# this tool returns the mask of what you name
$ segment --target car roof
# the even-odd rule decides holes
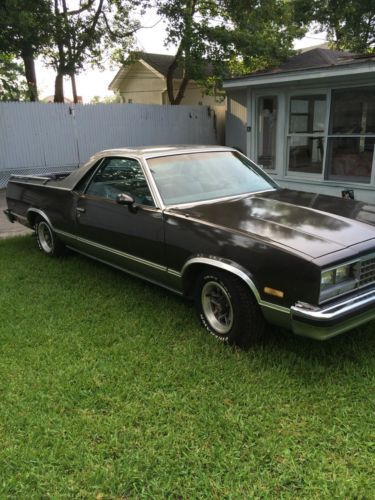
[[[131,155],[148,157],[182,153],[206,151],[229,151],[234,149],[229,147],[214,145],[156,145],[154,146],[145,146],[126,148],[119,148],[104,150],[99,152],[94,155],[95,157],[102,156]]]
[[[235,149],[228,147],[212,145],[158,145],[146,147],[119,148],[104,150],[96,153],[83,165],[70,173],[66,178],[58,182],[58,186],[73,190],[77,184],[86,174],[97,161],[108,156],[127,156],[135,158],[142,158],[146,159],[176,154],[191,153],[195,153],[204,151],[208,152],[221,151],[235,151]],[[52,181],[49,185],[53,185]]]

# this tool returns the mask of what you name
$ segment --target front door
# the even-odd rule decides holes
[[[75,246],[80,250],[99,259],[129,271],[158,281],[161,273],[165,273],[164,236],[163,215],[160,209],[156,208],[140,163],[136,159],[113,157],[105,159],[84,191],[78,198],[76,208],[76,239]],[[117,195],[123,193],[130,195],[135,201],[134,206],[121,205],[116,201]]]
[[[257,163],[264,168],[271,170],[274,170],[276,165],[275,161],[276,157],[276,135],[277,113],[277,96],[260,96],[258,99],[258,124],[257,135],[258,139],[257,144]]]

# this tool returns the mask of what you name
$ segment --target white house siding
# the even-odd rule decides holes
[[[225,103],[222,101],[216,99],[215,96],[207,95],[206,96],[204,88],[200,87],[194,82],[189,82],[187,87],[183,98],[181,104],[188,105],[194,105],[217,106],[221,105],[225,107]],[[176,84],[176,92],[180,83],[181,82],[177,81]]]
[[[127,71],[116,83],[116,93],[120,95],[123,103],[152,104],[159,104],[157,105],[169,104],[166,82],[166,78],[141,62],[135,62]],[[213,96],[205,94],[205,89],[194,82],[190,81],[186,88],[181,104],[186,105],[225,106],[224,100],[218,99]],[[182,80],[175,80],[174,84],[175,94],[177,92]]]
[[[126,75],[120,83],[118,91],[124,103],[149,104],[163,104],[162,99],[162,93],[165,88],[165,80],[139,62],[137,62],[131,67]]]

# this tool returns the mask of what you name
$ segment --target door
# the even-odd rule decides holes
[[[156,207],[141,166],[137,159],[112,157],[104,160],[84,191],[78,198],[76,208],[76,245],[78,249],[101,260],[153,280],[159,280],[160,274],[165,272],[164,235],[163,216],[161,210]],[[134,200],[134,205],[122,205],[117,202],[117,196],[124,193],[131,196]]]
[[[270,170],[274,170],[276,165],[275,161],[276,153],[276,136],[277,114],[277,96],[260,96],[258,99],[258,126],[257,135],[258,139],[257,150],[257,163],[264,168]]]

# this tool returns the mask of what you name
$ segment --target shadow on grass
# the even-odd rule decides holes
[[[294,365],[290,363],[292,357],[299,360],[297,372],[299,377],[301,371],[300,363],[305,362],[308,366],[315,365],[340,371],[340,368],[347,370],[347,363],[361,364],[366,361],[370,352],[375,352],[375,321],[325,341],[319,341],[295,335],[291,332],[268,324],[265,338],[260,345],[255,345],[248,351],[240,351],[245,356],[250,351],[254,354],[259,354],[266,350],[272,359],[272,363],[277,362],[280,366],[287,365],[292,373]],[[193,302],[185,299],[159,286],[128,274],[123,273],[125,293],[129,281],[138,289],[150,291],[154,299],[161,301],[160,307],[166,307],[163,298],[167,297],[172,310],[174,304],[180,308],[184,309],[183,315],[192,319],[196,327],[202,329],[202,335],[205,339],[204,344],[218,343],[219,342],[207,334],[200,325],[195,313]],[[99,268],[103,268],[109,275],[118,276],[116,270],[106,265],[77,254],[70,257],[78,260],[82,259]],[[175,324],[176,328],[176,335],[179,335],[179,326],[183,325],[185,320],[176,318]],[[195,341],[192,336],[191,342]],[[230,346],[225,346],[230,350]]]
[[[173,319],[173,326],[176,331],[176,340],[186,341],[186,330],[193,330],[189,341],[199,343],[195,351],[199,353],[199,346],[203,347],[205,358],[209,349],[211,356],[222,355],[221,345],[217,348],[218,342],[202,329],[202,337],[197,337],[192,334],[200,329],[198,320],[195,315],[193,304],[185,299],[163,288],[76,253],[72,252],[64,259],[50,259],[40,253],[33,238],[29,236],[13,238],[2,243],[0,249],[7,252],[14,259],[17,254],[19,258],[28,255],[34,255],[41,267],[58,268],[66,267],[74,275],[74,266],[79,269],[80,276],[85,273],[90,282],[90,287],[98,287],[98,279],[103,279],[107,288],[111,289],[113,282],[113,293],[125,297],[128,289],[140,293],[141,300],[146,304],[150,300],[150,306],[157,311],[163,311],[167,308],[173,314],[181,315]],[[347,371],[349,365],[364,365],[375,350],[375,321],[364,326],[325,341],[318,341],[293,335],[291,332],[269,325],[264,341],[259,345],[255,345],[248,352],[234,351],[241,352],[241,357],[252,357],[257,356],[263,363],[287,369],[290,375],[295,374],[303,378],[304,368],[311,369],[324,368],[323,373],[327,371],[334,371],[339,375],[340,371]],[[20,264],[27,268],[27,263]],[[232,350],[227,346],[228,352]]]

